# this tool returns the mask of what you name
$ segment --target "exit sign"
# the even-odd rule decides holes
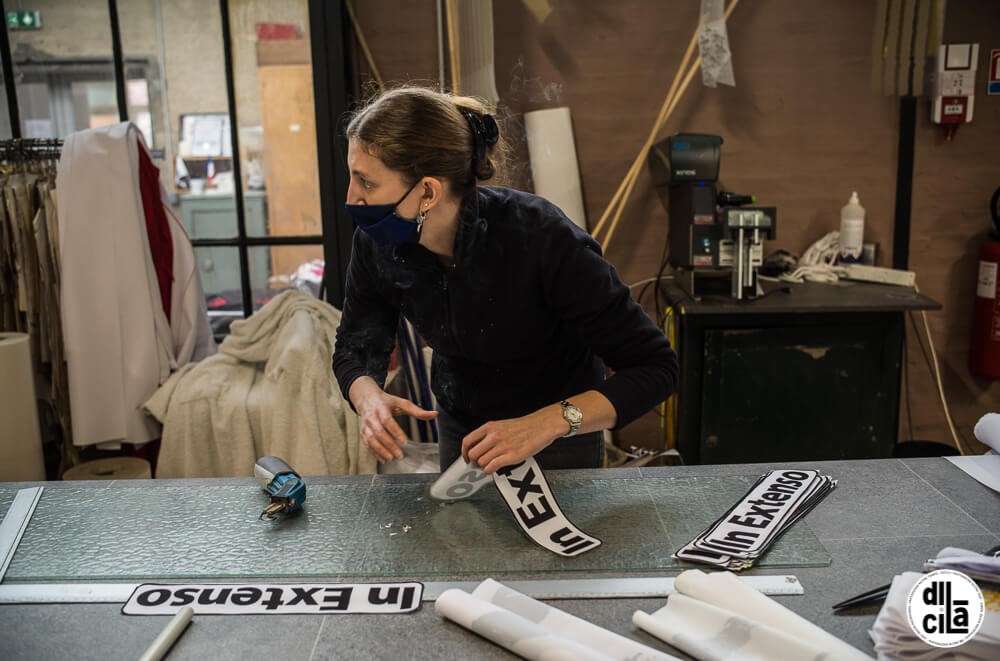
[[[41,25],[41,17],[39,11],[13,11],[7,12],[6,19],[8,28],[13,30],[24,29],[40,29]]]

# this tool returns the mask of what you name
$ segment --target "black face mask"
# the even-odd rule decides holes
[[[379,244],[395,246],[399,246],[408,242],[414,242],[419,238],[419,234],[422,224],[418,219],[405,219],[398,215],[395,210],[401,204],[417,185],[418,179],[395,204],[371,205],[359,205],[345,204],[346,209],[361,230],[370,236]]]

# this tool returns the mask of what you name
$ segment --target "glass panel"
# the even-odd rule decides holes
[[[256,518],[268,499],[256,485],[122,487],[113,489],[85,488],[52,488],[44,492],[7,573],[8,580],[87,578],[155,578],[289,576],[486,575],[509,573],[594,571],[642,572],[683,567],[669,556],[743,496],[756,477],[581,479],[550,474],[550,484],[563,510],[577,526],[603,540],[602,547],[568,561],[536,546],[523,535],[494,489],[486,488],[468,500],[446,505],[429,499],[427,489],[434,476],[401,476],[407,479],[358,480],[349,485],[310,484],[303,513],[274,522],[261,522]],[[760,560],[759,567],[826,566],[831,556],[804,521],[798,523]],[[0,511],[5,511],[14,493],[0,489]]]
[[[254,296],[254,306],[256,310],[284,289],[293,288],[318,298],[324,270],[323,249],[321,245],[303,245],[299,246],[257,246],[249,249],[251,269],[250,275]],[[248,204],[248,211],[253,207]]]
[[[237,232],[225,73],[219,3],[176,0],[169,2],[118,2],[123,50],[126,62],[126,95],[129,117],[142,131],[160,170],[163,183],[192,238],[236,238]],[[238,265],[231,283],[227,273],[226,287],[239,290]],[[207,294],[219,285],[217,276],[203,283]]]
[[[208,314],[213,333],[218,334],[228,333],[229,324],[233,321],[243,318],[239,256],[239,248],[224,246],[199,246],[194,248],[198,269],[207,303]]]
[[[5,139],[9,139],[13,137],[10,121],[9,110],[7,100],[6,91],[2,69],[0,67],[0,140]]]
[[[80,0],[76,2],[46,3],[42,18],[42,29],[17,29],[9,32],[17,84],[22,136],[31,138],[64,137],[71,132],[117,122],[118,116],[115,92],[108,4],[103,0]]]
[[[317,149],[307,0],[288,0],[278,3],[267,0],[231,0],[229,4],[241,165],[244,190],[264,194],[269,222],[266,226],[248,226],[248,235],[259,236],[321,235],[322,231],[318,178]],[[247,216],[251,216],[254,199],[246,196]],[[275,274],[286,274],[287,265],[276,264]]]

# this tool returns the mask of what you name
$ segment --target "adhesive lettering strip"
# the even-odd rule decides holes
[[[836,481],[813,470],[776,470],[763,474],[747,493],[706,530],[678,551],[675,558],[719,566],[738,571],[748,568],[783,534],[836,487]]]
[[[422,584],[413,582],[401,583],[353,584],[147,584],[138,585],[121,609],[124,615],[147,615],[172,614],[184,606],[191,606],[197,615],[274,614],[406,613],[414,611],[420,606],[422,595]]]
[[[560,557],[527,541],[504,502],[491,487],[459,502],[436,502],[427,492],[436,475],[380,476],[348,483],[306,479],[310,498],[300,513],[271,522],[257,520],[269,498],[250,477],[240,484],[155,482],[109,488],[60,486],[46,487],[8,569],[5,583],[70,580],[185,580],[270,577],[402,577],[465,576],[589,572],[639,573],[689,567],[671,554],[705,529],[749,490],[757,476],[697,477],[618,477],[620,472],[551,471],[546,475],[552,494],[577,526],[603,541],[600,547],[572,558]],[[761,567],[826,566],[831,556],[808,527],[808,519],[793,527],[758,561]],[[17,490],[0,488],[0,516],[5,514]],[[589,476],[612,474],[612,478],[594,479]]]
[[[494,484],[521,528],[528,537],[540,546],[561,556],[572,557],[596,548],[601,544],[600,540],[580,530],[564,515],[554,497],[542,471],[533,457],[517,465],[505,467],[493,474]],[[476,467],[466,463],[460,456],[438,479],[430,488],[430,494],[437,499],[454,501],[475,493],[487,482],[487,475]]]

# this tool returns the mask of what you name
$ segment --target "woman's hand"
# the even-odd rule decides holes
[[[568,424],[562,417],[558,408],[546,407],[526,416],[510,419],[488,422],[464,437],[462,445],[462,455],[465,462],[476,464],[488,474],[492,473],[505,466],[517,464],[536,454],[568,431]]]
[[[396,415],[410,415],[422,420],[431,420],[437,416],[437,412],[423,409],[406,399],[385,393],[370,377],[359,377],[350,387],[350,397],[360,418],[360,436],[363,443],[382,463],[403,457],[403,452],[399,447],[409,441],[406,435],[394,419]]]

